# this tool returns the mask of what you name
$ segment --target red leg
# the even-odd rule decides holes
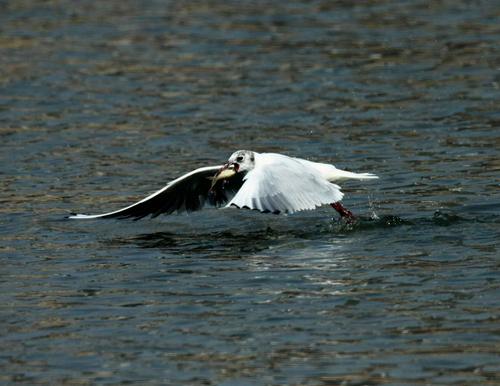
[[[344,218],[344,217],[350,220],[354,220],[356,218],[355,217],[352,212],[347,209],[339,202],[329,204],[339,213],[340,216]]]

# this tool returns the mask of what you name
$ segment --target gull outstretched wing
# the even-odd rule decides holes
[[[197,169],[174,180],[161,189],[140,201],[122,209],[106,213],[94,215],[78,214],[72,214],[68,218],[75,219],[116,218],[130,218],[139,219],[148,216],[155,217],[161,214],[170,214],[174,212],[186,212],[197,211],[208,205],[218,207],[225,205],[236,193],[243,183],[242,177],[235,176],[234,178],[222,181],[218,181],[211,190],[212,178],[222,166],[211,166]]]

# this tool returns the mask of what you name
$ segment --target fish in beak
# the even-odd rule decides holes
[[[239,165],[236,163],[227,163],[222,167],[212,179],[211,189],[214,187],[217,182],[217,181],[227,179],[233,177],[238,171]]]

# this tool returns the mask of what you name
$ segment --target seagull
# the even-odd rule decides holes
[[[344,195],[336,182],[352,179],[359,180],[378,179],[376,175],[369,173],[355,173],[339,169],[332,165],[307,160],[274,153],[262,153],[246,150],[240,150],[233,153],[225,164],[198,168],[170,182],[166,186],[136,203],[121,209],[101,214],[90,215],[84,214],[71,214],[68,219],[131,218],[137,220],[147,216],[155,217],[161,214],[171,214],[175,212],[190,212],[200,210],[205,207],[231,207],[255,210],[265,213],[286,214],[307,210],[312,210],[329,203],[343,218],[354,219],[354,215],[340,203]]]

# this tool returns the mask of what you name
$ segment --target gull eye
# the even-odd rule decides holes
[[[237,162],[242,162],[244,157],[242,156],[238,156],[236,159]]]

